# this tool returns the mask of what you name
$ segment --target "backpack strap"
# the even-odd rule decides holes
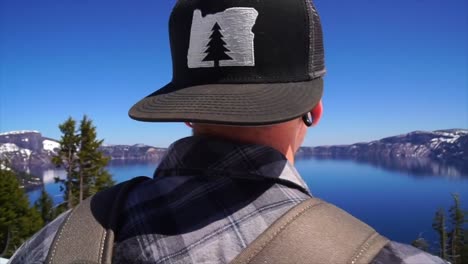
[[[50,264],[66,263],[69,264],[110,264],[112,259],[112,254],[114,238],[114,232],[117,226],[120,212],[129,191],[133,186],[150,178],[141,176],[116,185],[82,201],[78,206],[73,209],[57,231],[47,256],[45,263]]]
[[[315,198],[311,198],[294,207],[276,221],[264,232],[237,256],[231,263],[235,264],[280,263],[332,263],[343,264],[348,263],[352,264],[369,263],[389,241],[367,225],[339,208]]]

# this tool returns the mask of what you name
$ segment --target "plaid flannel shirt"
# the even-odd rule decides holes
[[[153,180],[144,182],[134,187],[129,194],[121,216],[114,247],[113,263],[228,263],[282,215],[297,204],[310,197],[307,186],[295,169],[282,154],[269,147],[249,144],[239,144],[211,138],[197,137],[189,137],[176,142],[170,147],[166,156],[156,170]],[[61,216],[38,233],[15,254],[11,263],[43,263],[58,227],[65,218]],[[446,263],[438,258],[407,245],[391,242],[374,258],[373,264],[392,263]]]

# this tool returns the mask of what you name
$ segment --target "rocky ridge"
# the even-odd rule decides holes
[[[443,175],[459,174],[468,175],[468,129],[448,129],[430,132],[424,131],[417,131],[406,134],[390,137],[366,143],[358,143],[350,145],[325,146],[313,147],[303,147],[298,151],[297,158],[303,158],[334,159],[349,159],[361,162],[370,163],[387,169],[409,171],[412,173]]]
[[[429,170],[437,174],[468,174],[468,129],[449,129],[430,132],[424,131],[417,131],[406,134],[390,137],[366,143],[359,143],[348,145],[309,147],[301,147],[296,156],[299,159],[309,158],[326,159],[350,159],[360,162],[364,162],[390,169],[397,168],[414,173],[419,172],[424,175]],[[50,160],[59,148],[59,141],[42,136],[38,131],[15,131],[0,134],[0,160],[5,160],[14,169],[19,171],[42,170],[55,167]],[[158,162],[163,156],[167,149],[140,144],[134,145],[106,145],[101,147],[101,151],[113,161],[120,162]]]
[[[6,161],[6,165],[17,171],[36,171],[54,168],[54,166],[51,162],[52,157],[57,154],[60,145],[57,140],[43,137],[41,133],[37,131],[15,131],[0,134],[0,160]],[[160,160],[165,152],[165,148],[158,148],[141,144],[134,145],[108,145],[101,147],[101,151],[112,160],[126,160],[149,161],[156,161]]]

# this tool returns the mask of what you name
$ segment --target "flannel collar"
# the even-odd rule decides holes
[[[183,176],[197,176],[210,178],[215,177],[227,177],[248,180],[252,180],[271,181],[299,189],[305,193],[310,194],[307,186],[293,165],[291,165],[283,154],[276,150],[267,146],[234,142],[216,138],[200,136],[192,136],[176,141],[170,146],[166,155],[163,159],[154,173],[154,177]]]

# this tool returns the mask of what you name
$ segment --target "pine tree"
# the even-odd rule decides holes
[[[105,168],[107,166],[109,159],[103,155],[99,148],[102,144],[104,140],[97,140],[97,135],[96,128],[88,117],[84,116],[80,123],[80,127],[78,160],[80,189],[79,196],[80,201],[98,192],[115,184],[110,175]]]
[[[35,202],[34,207],[39,213],[44,223],[46,224],[52,221],[56,216],[56,215],[52,198],[49,196],[44,187],[43,187],[41,191],[41,194],[37,201]]]
[[[450,257],[451,263],[456,264],[462,263],[462,252],[464,245],[464,225],[465,221],[464,214],[463,210],[461,209],[459,195],[457,194],[452,194],[453,199],[455,204],[449,209],[450,217],[452,228],[452,230],[449,235],[450,247]]]
[[[106,170],[102,169],[98,173],[93,179],[93,181],[89,190],[89,194],[92,195],[100,191],[108,188],[114,185],[115,185],[115,181],[112,179],[112,175]]]
[[[43,222],[37,211],[30,207],[28,199],[22,187],[21,189],[14,172],[0,169],[0,253],[2,257],[9,258],[20,245],[43,226]]]
[[[464,233],[465,235],[463,239],[463,246],[461,250],[461,263],[468,263],[468,235],[465,234],[468,234],[468,229],[464,229]],[[465,225],[467,222],[467,220],[465,220]],[[466,214],[467,212],[465,211],[464,213]]]
[[[99,149],[104,140],[98,140],[96,129],[91,120],[85,115],[80,123],[78,132],[75,127],[76,122],[71,118],[67,119],[64,123],[59,126],[63,134],[60,141],[61,147],[58,155],[52,159],[56,165],[65,167],[67,174],[67,179],[58,180],[66,187],[61,189],[66,191],[64,194],[68,209],[72,208],[83,200],[99,191],[109,187],[115,184],[111,176],[105,168],[108,164],[108,160]]]
[[[208,54],[207,55],[203,60],[204,61],[214,61],[214,67],[219,67],[219,61],[222,60],[232,60],[232,58],[228,55],[225,53],[231,51],[225,47],[226,44],[223,39],[223,35],[221,33],[221,28],[218,23],[215,23],[214,27],[212,29],[212,33],[210,37],[210,41],[209,41],[207,50],[204,52]]]
[[[443,259],[447,260],[448,240],[447,232],[446,227],[446,219],[444,210],[441,207],[436,213],[433,222],[432,226],[439,236],[439,256]]]
[[[62,133],[61,141],[59,141],[60,145],[60,149],[58,155],[53,157],[52,162],[58,167],[64,168],[67,173],[67,179],[60,179],[56,178],[56,181],[61,183],[65,186],[60,188],[65,191],[65,200],[67,203],[68,210],[72,208],[80,201],[76,197],[76,193],[78,189],[77,182],[77,178],[78,158],[77,156],[78,152],[78,148],[79,138],[76,134],[76,122],[70,116],[64,123],[59,125],[59,128]]]

